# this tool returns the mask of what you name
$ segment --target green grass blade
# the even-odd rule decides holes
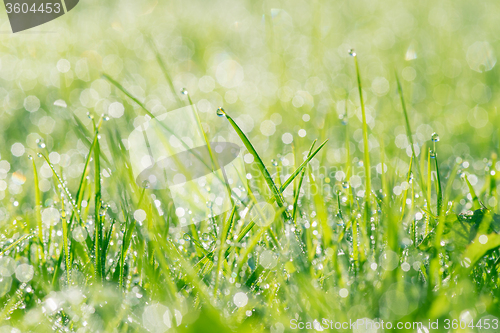
[[[218,257],[217,264],[217,269],[215,273],[214,296],[217,296],[217,293],[222,272],[222,267],[224,260],[223,253],[225,249],[226,245],[226,241],[228,236],[229,230],[235,215],[236,210],[237,206],[233,206],[233,208],[227,220],[224,224],[222,230],[220,234],[220,240]]]
[[[42,221],[41,212],[42,203],[39,185],[39,180],[36,165],[34,157],[32,160],[33,165],[33,169],[35,190],[35,212],[38,231],[39,255],[39,259],[42,266],[45,265],[44,243],[43,238],[43,225]]]
[[[300,191],[306,171],[302,165],[297,170],[300,168],[302,172],[299,178],[298,184],[295,192],[293,204],[292,214],[292,218],[294,222],[296,228],[298,227],[296,222],[296,218],[298,206],[298,202]],[[306,159],[306,161],[310,160],[309,158],[316,142],[316,139],[311,146],[308,155],[308,159]],[[284,189],[285,188],[283,188],[282,193]],[[291,177],[288,178],[291,179]]]
[[[362,127],[363,137],[364,157],[365,179],[365,194],[367,211],[369,214],[369,204],[371,193],[371,169],[369,153],[368,128],[366,120],[366,114],[363,96],[361,80],[357,56],[355,53],[353,57],[354,59],[357,79],[361,110],[362,112]]]
[[[467,175],[465,173],[464,175],[464,179],[467,185],[472,198],[472,209],[475,210],[480,209],[481,207],[479,200],[473,187],[468,179]]]
[[[21,237],[15,241],[4,248],[5,249],[0,250],[0,256],[2,256],[7,252],[18,245],[18,244],[24,240],[28,239],[34,236],[34,233],[30,233]]]
[[[94,251],[95,263],[96,281],[102,282],[104,272],[102,251],[103,239],[102,231],[103,227],[103,218],[100,213],[102,205],[101,196],[101,184],[100,161],[99,157],[100,153],[100,148],[99,141],[97,140],[94,147],[94,168],[95,198],[94,209],[95,207],[95,224]]]
[[[285,206],[285,202],[279,190],[273,180],[270,174],[259,155],[253,146],[250,141],[244,133],[231,117],[226,113],[222,111],[242,141],[250,154],[252,154],[265,180],[279,207],[282,208]],[[291,219],[285,208],[283,211],[283,215],[286,220]]]
[[[155,43],[152,39],[148,39],[148,40],[153,51],[155,55],[156,59],[165,78],[171,90],[180,106],[182,102],[180,98],[175,90],[173,83],[173,81],[170,75],[166,65],[163,60],[159,52]]]
[[[68,286],[72,285],[71,284],[71,276],[70,253],[70,248],[68,236],[68,227],[66,217],[66,213],[64,203],[64,198],[61,198],[61,220],[63,232],[63,245],[62,245],[64,254],[66,271],[66,275]]]
[[[107,74],[106,75],[105,73],[101,75],[105,78],[121,91],[129,98],[139,105],[151,118],[155,118],[155,117],[146,107],[146,106],[130,93],[119,83],[113,79]]]
[[[328,141],[329,140],[325,140],[312,154],[311,151],[314,146],[315,140],[311,148],[307,158],[289,177],[283,184],[280,189],[280,192],[283,193],[288,186],[297,176],[303,169],[320,150],[325,146]]]

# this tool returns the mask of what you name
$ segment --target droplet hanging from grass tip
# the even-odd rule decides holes
[[[430,150],[430,157],[432,158],[436,158],[436,152],[434,150]]]
[[[186,88],[182,88],[181,90],[181,94],[186,95],[188,95],[188,92]]]
[[[439,135],[435,132],[434,132],[431,137],[431,140],[434,142],[438,142],[440,140]]]
[[[349,49],[349,55],[353,57],[357,56],[356,55],[356,51],[355,53],[354,49]]]
[[[222,117],[226,116],[225,110],[221,107],[219,107],[216,112],[217,116]]]

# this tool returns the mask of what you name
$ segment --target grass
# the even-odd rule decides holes
[[[2,115],[5,147],[0,150],[0,190],[2,235],[0,245],[0,332],[271,332],[308,331],[333,321],[331,332],[353,332],[349,329],[336,328],[334,324],[368,318],[377,322],[412,323],[412,328],[391,328],[385,332],[497,332],[499,309],[500,227],[496,131],[496,66],[490,71],[472,73],[471,51],[462,62],[453,58],[454,50],[437,50],[440,62],[422,50],[417,59],[402,62],[407,35],[397,34],[393,54],[374,48],[390,41],[389,31],[381,29],[371,42],[367,37],[349,57],[347,43],[331,52],[321,18],[332,10],[329,4],[309,3],[309,11],[298,10],[300,3],[286,12],[273,8],[261,22],[271,33],[262,38],[254,36],[244,20],[233,22],[227,36],[215,31],[216,22],[201,30],[191,19],[179,15],[177,28],[184,41],[150,30],[153,20],[133,33],[133,44],[103,47],[125,55],[120,71],[119,60],[85,53],[85,65],[72,58],[78,51],[68,51],[72,72],[57,72],[58,89],[31,88],[28,71],[18,84],[27,95],[38,96],[39,111],[13,88],[7,92]],[[143,121],[185,106],[192,111],[211,160],[204,163],[228,189],[229,210],[184,227],[169,191],[136,184],[128,134]],[[209,142],[226,140],[239,143],[245,165],[239,196],[232,190]],[[338,17],[343,25],[368,37],[367,31],[351,25],[350,12],[369,29],[390,26],[363,6],[349,9]],[[233,54],[214,53],[216,36],[229,45],[238,43],[244,34],[254,47],[234,46]],[[191,140],[163,126],[165,143],[177,139],[180,147],[189,148]],[[422,30],[431,32],[437,12],[415,16]],[[262,10],[248,7],[246,13],[234,13],[260,23]],[[304,26],[289,20],[303,12],[311,13]],[[5,82],[11,58],[5,56],[0,75]],[[307,52],[309,61],[294,63],[299,52]],[[119,40],[102,27],[107,42]],[[430,40],[446,43],[448,39],[436,33]],[[53,105],[56,98],[68,102],[66,108]],[[26,142],[22,155],[17,152],[17,142]],[[47,48],[34,40],[32,51]],[[149,9],[135,4],[150,19]],[[123,105],[123,115],[115,116],[118,105]],[[49,134],[50,119],[58,119]],[[115,22],[114,31],[126,28]],[[362,13],[374,18],[363,22]],[[187,12],[172,6],[173,13]],[[193,8],[211,9],[200,3]]]

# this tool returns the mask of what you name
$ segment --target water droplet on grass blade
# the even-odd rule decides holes
[[[356,55],[356,51],[355,53],[354,49],[349,49],[349,55],[353,57],[357,56]]]
[[[191,236],[187,233],[186,232],[183,236],[184,241],[189,242],[191,240]]]
[[[430,150],[430,157],[432,158],[436,158],[436,152],[434,150]]]
[[[38,147],[42,149],[46,147],[46,144],[42,141],[44,140],[38,139],[37,138],[36,142],[38,146]]]
[[[342,182],[342,186],[344,189],[348,189],[349,187],[349,183],[347,181],[343,181],[345,182]]]
[[[28,155],[29,160],[33,160],[33,159],[32,155]]]
[[[182,88],[181,90],[181,94],[186,95],[188,95],[188,92],[186,88]]]
[[[272,159],[271,162],[273,166],[278,166],[278,162],[274,159]]]
[[[103,114],[102,117],[104,121],[106,121],[110,120],[110,118],[107,114]]]
[[[432,135],[431,139],[433,142],[437,142],[441,139],[439,139],[439,136],[435,131]]]
[[[216,112],[217,116],[222,117],[226,115],[225,110],[221,107],[219,107]]]

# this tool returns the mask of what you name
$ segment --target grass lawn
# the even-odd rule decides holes
[[[310,332],[314,331],[366,333],[397,332],[426,333],[435,332],[500,333],[500,214],[499,106],[500,2],[491,0],[421,2],[352,0],[270,1],[87,1],[55,20],[23,32],[12,34],[6,12],[0,14],[0,332]]]

